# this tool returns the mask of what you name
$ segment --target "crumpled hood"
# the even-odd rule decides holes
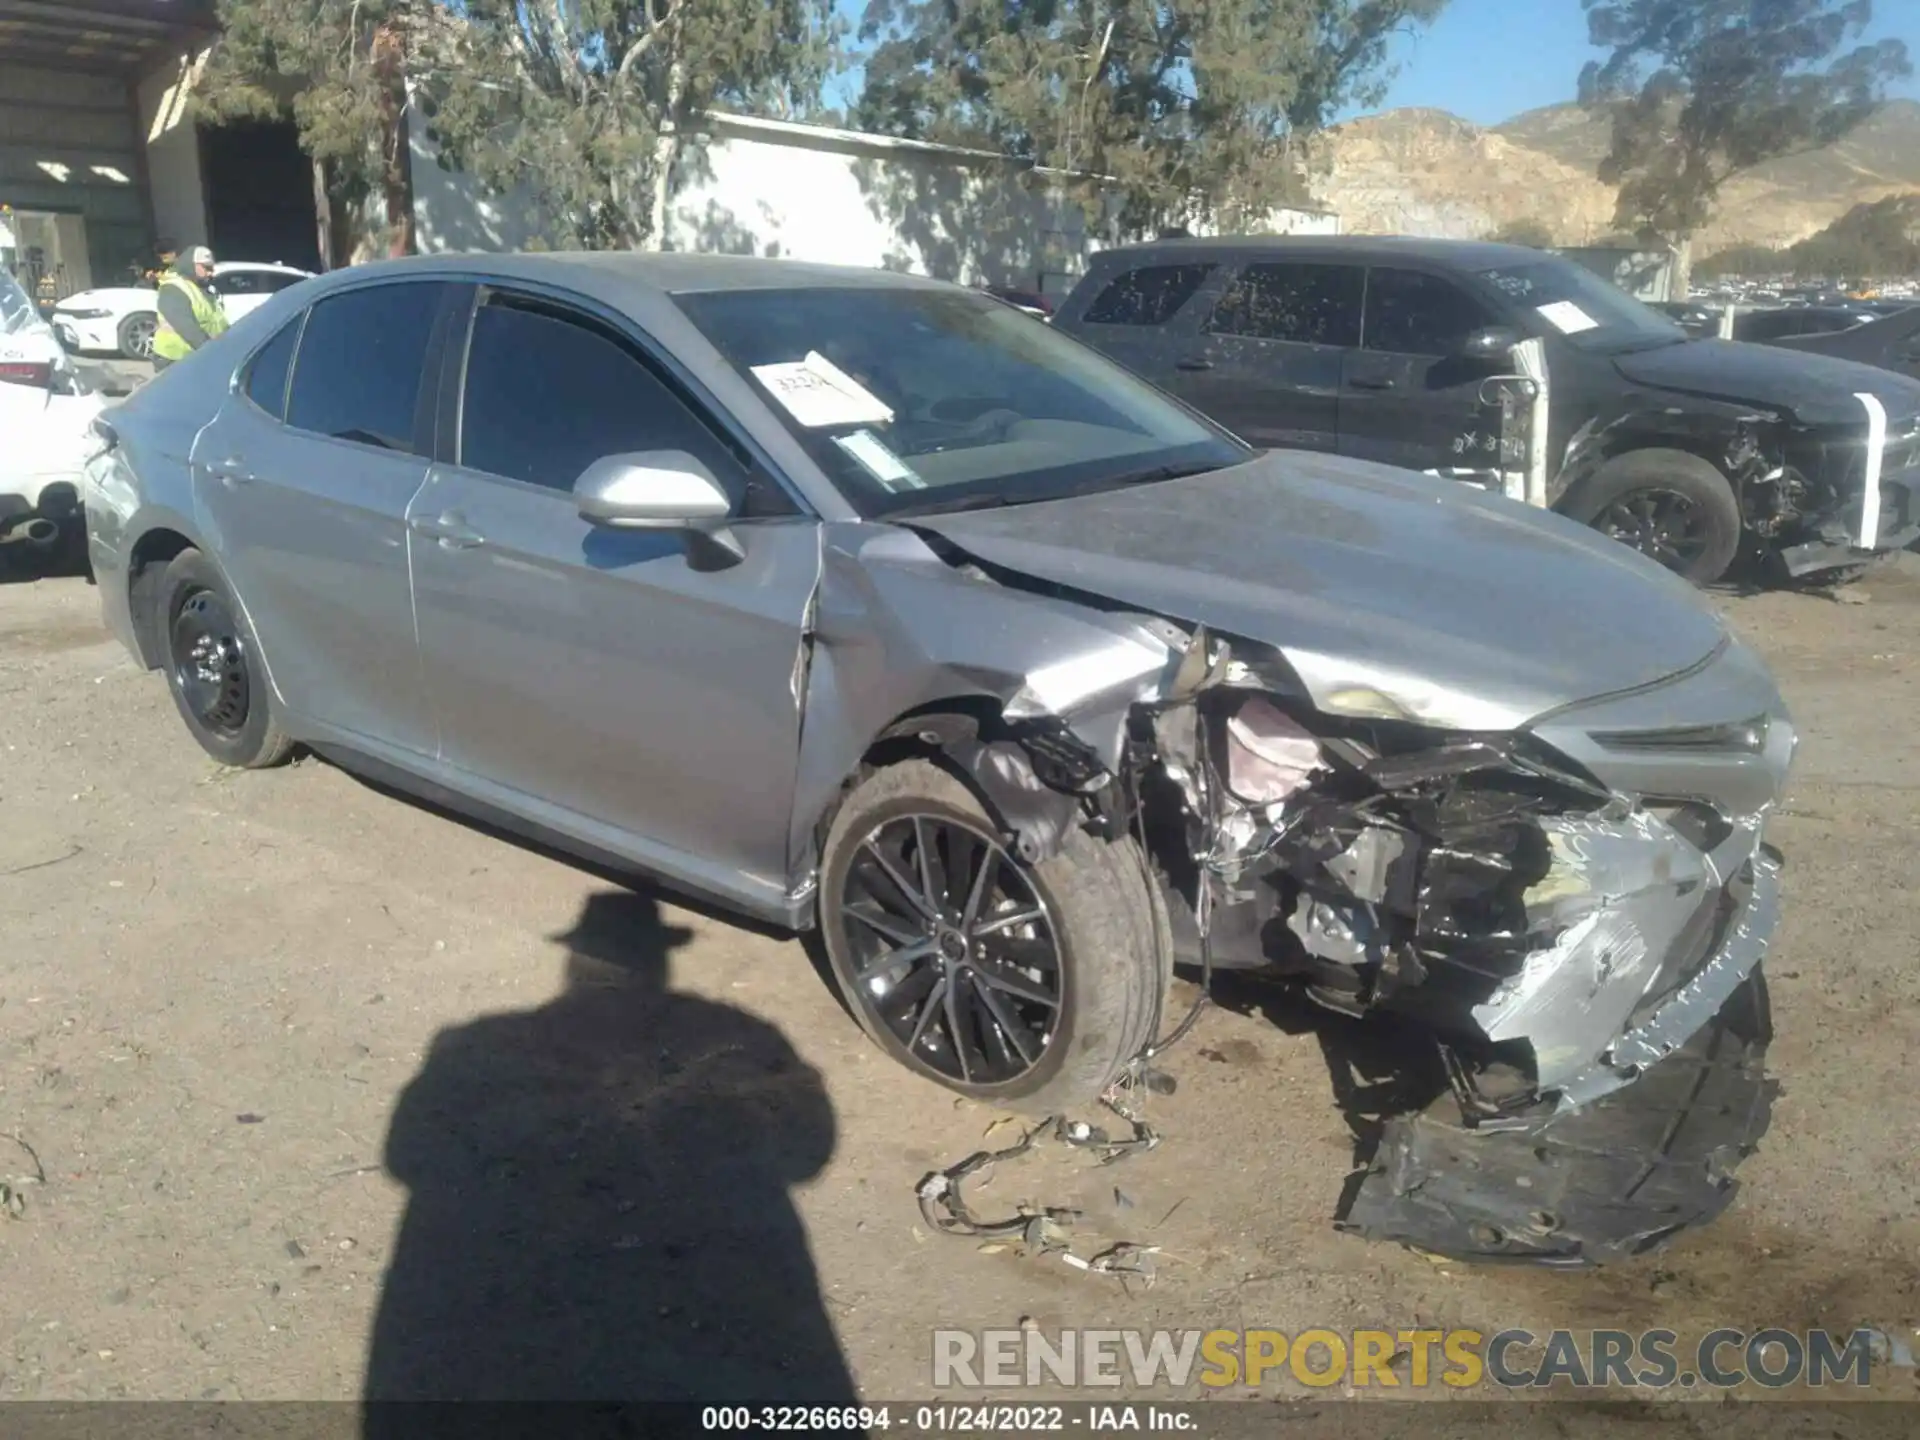
[[[1753,343],[1716,340],[1701,340],[1615,357],[1614,365],[1626,379],[1641,385],[1734,401],[1786,414],[1807,425],[1866,424],[1866,415],[1855,394],[1868,392],[1879,398],[1894,422],[1920,413],[1920,383],[1875,366]]]
[[[1727,632],[1690,586],[1625,547],[1568,520],[1453,482],[1366,462],[1304,452],[1275,452],[1225,471],[1044,503],[902,520],[942,538],[982,563],[1281,649],[1321,706],[1342,691],[1378,691],[1414,719],[1459,729],[1507,730],[1569,703],[1653,683],[1699,664],[1719,648]]]

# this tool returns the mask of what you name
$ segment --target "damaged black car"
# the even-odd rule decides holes
[[[1763,954],[1774,930],[1779,862],[1762,841],[1796,742],[1768,671],[1679,578],[1562,516],[1411,471],[1333,456],[1254,450],[1073,340],[987,296],[900,275],[711,256],[439,256],[339,272],[281,294],[114,410],[86,479],[90,551],[108,625],[145,667],[162,671],[192,738],[225,765],[265,769],[304,746],[436,800],[793,930],[817,929],[850,1013],[883,1050],[920,1076],[992,1105],[1050,1115],[1112,1096],[1185,1023],[1167,1005],[1174,968],[1259,970],[1340,1016],[1406,1024],[1449,1081],[1433,1105],[1393,1117],[1341,1223],[1448,1253],[1580,1263],[1638,1251],[1719,1211],[1767,1117]]]
[[[1715,339],[1690,341],[1688,330],[1567,257],[1494,243],[1379,237],[1290,237],[1164,241],[1102,252],[1054,318],[1056,323],[1260,446],[1323,450],[1443,475],[1556,510],[1628,544],[1699,585],[1715,582],[1740,566],[1762,580],[1843,572],[1920,539],[1920,383],[1860,364]]]

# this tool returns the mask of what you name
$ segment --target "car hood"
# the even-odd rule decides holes
[[[152,309],[157,306],[157,294],[154,290],[135,287],[108,287],[79,292],[62,299],[56,307],[56,311],[65,310],[102,308],[115,310]]]
[[[1345,713],[1399,716],[1449,728],[1505,731],[1573,702],[1648,685],[1697,666],[1723,646],[1727,632],[1691,587],[1632,551],[1564,518],[1441,479],[1370,463],[1302,452],[1278,452],[1200,476],[1054,501],[904,520],[990,567],[1276,647],[1286,656],[1318,706]]]
[[[1702,340],[1614,357],[1615,368],[1628,380],[1641,385],[1748,404],[1786,414],[1807,425],[1863,423],[1864,415],[1856,394],[1875,394],[1894,420],[1920,413],[1920,385],[1889,371],[1828,356],[1785,350],[1766,345],[1718,340]]]

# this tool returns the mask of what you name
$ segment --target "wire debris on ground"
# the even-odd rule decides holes
[[[1155,1278],[1154,1259],[1160,1247],[1122,1240],[1090,1256],[1075,1255],[1070,1249],[1073,1226],[1084,1213],[1074,1208],[1019,1204],[1011,1215],[985,1220],[972,1211],[963,1192],[964,1181],[1025,1155],[1045,1140],[1093,1154],[1102,1167],[1154,1149],[1161,1138],[1144,1119],[1143,1095],[1173,1093],[1173,1078],[1146,1063],[1191,1029],[1192,1015],[1167,1041],[1144,1052],[1100,1099],[1103,1106],[1128,1126],[1125,1134],[1066,1116],[1052,1116],[1022,1133],[1018,1140],[1002,1149],[978,1151],[953,1165],[925,1176],[915,1189],[925,1223],[939,1233],[985,1240],[979,1249],[992,1254],[1016,1244],[1027,1257],[1056,1255],[1065,1263],[1088,1273],[1141,1279],[1149,1287]],[[1117,1210],[1132,1210],[1132,1201],[1114,1186]],[[987,1136],[1013,1121],[1002,1119],[987,1127]]]

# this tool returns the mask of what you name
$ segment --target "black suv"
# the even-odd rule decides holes
[[[1887,371],[1763,346],[1689,337],[1681,327],[1571,260],[1538,250],[1487,243],[1386,237],[1175,239],[1099,252],[1054,322],[1260,446],[1329,450],[1515,491],[1516,471],[1534,498],[1622,540],[1700,584],[1719,579],[1745,546],[1794,577],[1847,566],[1920,539],[1920,384]],[[1515,436],[1516,346],[1536,338],[1544,352],[1545,445]],[[1519,406],[1531,427],[1539,408]]]

